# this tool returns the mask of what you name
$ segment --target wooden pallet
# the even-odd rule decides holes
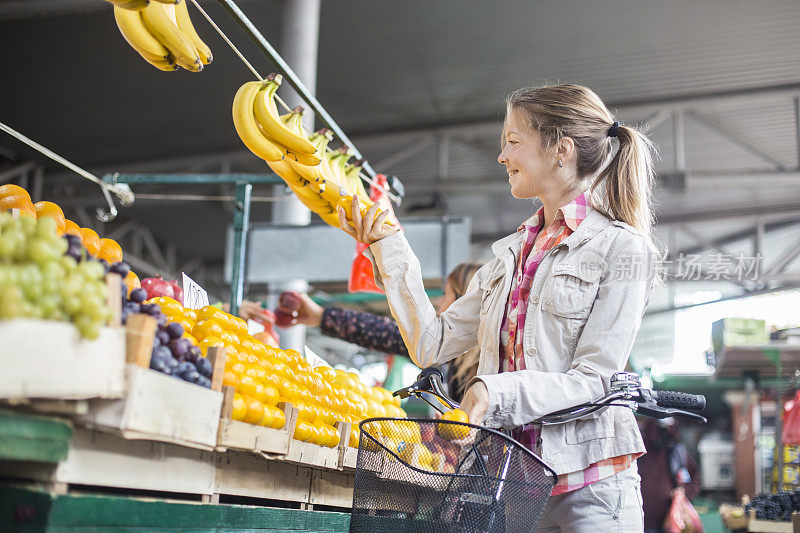
[[[92,340],[83,339],[73,325],[67,322],[25,319],[16,319],[0,322],[0,366],[3,370],[0,380],[0,399],[12,400],[33,399],[79,400],[91,398],[121,398],[125,392],[125,330],[121,328],[102,327],[99,338]]]
[[[88,414],[76,417],[78,421],[91,427],[118,432],[126,439],[148,440],[164,442],[210,451],[215,449],[222,401],[222,393],[174,378],[130,363],[127,367],[127,394],[122,400],[93,400],[89,402]]]

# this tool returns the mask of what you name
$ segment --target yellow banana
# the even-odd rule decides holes
[[[340,228],[338,212],[334,211],[334,212],[329,214],[325,214],[317,213],[322,219],[324,221],[333,227]]]
[[[177,4],[181,2],[181,0],[154,0],[161,3],[170,4]]]
[[[266,138],[259,129],[254,116],[253,107],[256,95],[261,85],[259,81],[247,82],[239,88],[235,96],[232,108],[232,115],[235,128],[242,141],[254,154],[268,162],[282,160],[286,151],[284,147],[275,144]]]
[[[360,173],[364,160],[362,159],[347,167],[345,173],[345,177],[348,183],[347,189],[358,197],[362,205],[370,206],[374,203],[369,196],[360,177]]]
[[[149,0],[105,0],[117,7],[127,10],[135,11],[139,11],[145,8],[149,4]]]
[[[161,62],[169,60],[170,54],[168,50],[154,37],[148,32],[143,23],[140,13],[135,11],[131,11],[118,6],[114,6],[114,14],[116,22],[121,33],[124,38],[133,49],[149,62]]]
[[[180,29],[175,21],[175,6],[158,2],[152,2],[141,12],[144,24],[148,31],[170,51],[179,65],[184,68],[191,71],[202,71],[202,63],[195,47],[189,39]]]
[[[255,115],[265,134],[280,144],[286,146],[288,150],[296,155],[316,153],[315,146],[310,143],[302,132],[292,131],[279,115],[275,101],[275,94],[282,80],[282,76],[273,73],[268,76],[258,96],[255,107]]]
[[[190,40],[195,47],[199,55],[201,61],[203,65],[207,65],[212,62],[213,58],[211,50],[202,40],[196,32],[190,18],[187,5],[190,0],[186,0],[176,4],[175,9],[176,21],[179,28]]]
[[[165,71],[176,71],[180,69],[177,63],[174,62],[171,58],[166,60],[151,60],[147,58],[144,58],[146,61],[160,70]]]
[[[304,111],[303,106],[298,106],[289,113],[280,116],[281,121],[285,124],[287,128],[291,131],[299,138],[305,140],[305,136],[302,125],[302,119]],[[289,155],[294,157],[300,163],[309,166],[315,166],[319,164],[320,158],[316,156],[316,153],[306,153],[294,152],[290,151]],[[316,151],[315,147],[309,142],[308,144]],[[258,103],[256,103],[256,109],[259,109]]]
[[[281,161],[268,162],[268,166],[279,176],[284,180],[289,187],[307,207],[313,211],[324,210],[328,210],[331,208],[330,204],[322,199],[319,194],[310,188],[308,182],[295,172],[285,159]]]
[[[320,193],[324,189],[325,177],[323,170],[321,161],[318,165],[312,166],[307,166],[295,160],[291,157],[287,157],[287,161],[298,174],[311,183],[311,187],[317,187]],[[310,135],[309,142],[315,147],[315,151],[314,155],[321,160],[324,159],[324,155],[329,142],[333,139],[333,132],[324,128]]]

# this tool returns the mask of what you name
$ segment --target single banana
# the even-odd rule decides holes
[[[145,8],[149,4],[149,0],[105,0],[117,7],[127,10],[135,11],[139,11]]]
[[[161,3],[170,4],[177,4],[181,2],[181,0],[154,0]]]
[[[303,132],[302,119],[304,112],[303,106],[297,106],[290,113],[280,116],[281,121],[285,124],[287,128],[295,134],[299,138],[305,140],[305,133]],[[315,166],[319,164],[320,158],[316,156],[316,153],[305,153],[293,152],[290,150],[289,156],[292,157],[300,163],[309,166]],[[258,102],[256,102],[256,109],[259,109]],[[309,142],[308,144],[314,148],[316,148]]]
[[[129,45],[146,60],[151,63],[168,61],[170,57],[169,51],[154,37],[148,32],[143,23],[140,13],[135,11],[131,11],[118,6],[114,6],[114,14],[117,25],[122,35]]]
[[[146,61],[160,70],[165,71],[176,71],[180,69],[179,65],[172,60],[171,58],[166,60],[152,60],[144,58]]]
[[[279,161],[283,158],[286,151],[284,147],[275,144],[264,136],[259,129],[253,111],[253,105],[258,91],[261,85],[260,81],[254,81],[243,84],[237,92],[233,102],[232,113],[235,129],[243,142],[254,154],[268,162]]]
[[[289,151],[298,156],[302,154],[315,154],[315,146],[308,141],[302,131],[294,131],[280,118],[275,101],[275,94],[282,81],[282,76],[273,73],[268,76],[258,96],[255,106],[255,115],[264,132],[278,143],[287,147]],[[311,165],[319,164],[318,158],[314,158],[318,160]]]
[[[175,6],[158,2],[151,2],[141,13],[146,29],[170,51],[179,65],[184,68],[191,71],[202,71],[202,63],[195,47],[189,39],[179,28],[174,17]]]
[[[322,162],[314,166],[307,166],[295,160],[291,157],[287,157],[287,160],[294,170],[310,183],[312,187],[316,187],[319,193],[325,188],[325,177],[321,166]],[[324,128],[312,134],[309,138],[309,142],[316,147],[314,155],[322,161],[328,144],[333,138],[333,132]]]
[[[288,163],[286,159],[280,161],[268,162],[268,166],[279,176],[283,179],[292,191],[297,195],[301,202],[314,212],[330,209],[330,204],[322,199],[319,194],[309,187],[309,183],[298,174],[294,170]]]
[[[187,5],[189,0],[177,3],[175,7],[175,12],[177,24],[179,28],[191,41],[195,47],[199,55],[201,61],[203,65],[207,65],[212,62],[213,58],[211,50],[202,40],[196,32],[190,18]]]
[[[352,191],[357,196],[362,204],[370,206],[374,203],[371,199],[364,186],[364,184],[360,176],[360,172],[364,162],[363,159],[353,163],[346,168],[345,175],[348,185],[348,190]]]

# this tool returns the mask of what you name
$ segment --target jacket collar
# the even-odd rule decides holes
[[[574,232],[560,243],[559,246],[566,246],[570,250],[579,245],[585,242],[597,234],[602,230],[612,224],[612,221],[601,212],[595,209],[591,206],[587,206],[587,214],[585,219],[579,224]],[[518,231],[493,243],[492,250],[496,257],[501,257],[510,247],[515,255],[521,248],[524,237],[524,231]]]

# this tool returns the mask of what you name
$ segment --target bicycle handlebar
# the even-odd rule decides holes
[[[696,395],[687,393],[671,391],[652,391],[657,404],[659,406],[667,408],[673,408],[701,412],[705,409],[706,403],[706,398],[702,395]]]
[[[559,424],[586,417],[612,406],[622,406],[630,408],[646,417],[665,418],[676,416],[691,418],[702,423],[706,423],[706,419],[698,414],[704,410],[706,403],[705,396],[673,391],[655,391],[641,387],[638,374],[633,373],[617,372],[610,378],[611,390],[596,400],[551,413],[534,421],[543,425]],[[402,399],[413,395],[423,400],[437,410],[443,413],[442,405],[451,409],[459,408],[459,404],[450,399],[443,391],[442,384],[443,375],[438,369],[430,367],[422,370],[414,384],[392,393]],[[436,404],[428,399],[427,394],[438,399],[441,405]]]

